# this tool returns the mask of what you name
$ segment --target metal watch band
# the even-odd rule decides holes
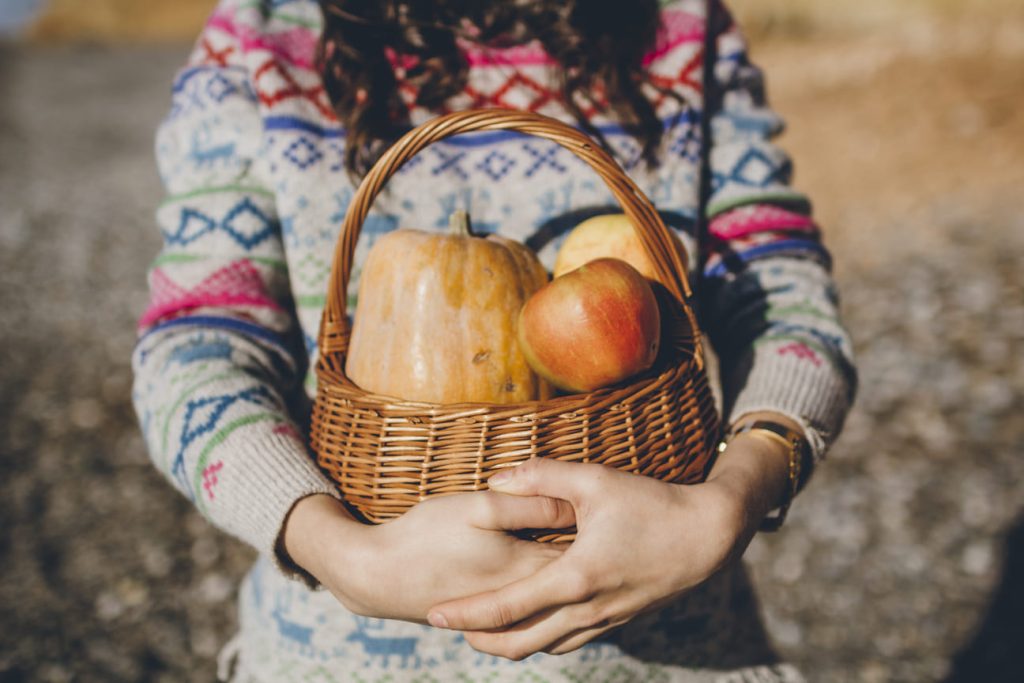
[[[780,528],[785,519],[791,504],[801,486],[805,469],[805,464],[809,462],[810,445],[802,434],[784,425],[767,420],[752,420],[735,424],[725,436],[719,446],[719,452],[724,451],[729,442],[739,434],[748,433],[756,433],[782,444],[788,448],[788,485],[785,497],[776,515],[764,518],[760,527],[762,531],[774,531]]]

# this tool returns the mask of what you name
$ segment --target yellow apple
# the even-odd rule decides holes
[[[572,230],[558,252],[553,275],[556,278],[598,258],[615,258],[628,262],[647,279],[657,280],[654,267],[642,245],[630,220],[625,214],[608,214],[594,217],[583,221]]]

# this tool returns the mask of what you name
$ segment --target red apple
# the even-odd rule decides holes
[[[657,356],[660,334],[660,315],[655,295],[645,278],[632,266],[620,259],[602,258],[590,262],[548,283],[529,298],[520,313],[517,333],[520,346],[528,362],[535,372],[559,388],[575,393],[586,392],[614,384],[649,368]]]

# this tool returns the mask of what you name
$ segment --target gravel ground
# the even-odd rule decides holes
[[[144,267],[159,245],[151,216],[160,193],[151,153],[153,129],[166,108],[169,77],[185,55],[182,49],[0,49],[0,501],[2,576],[0,591],[0,681],[212,681],[214,654],[233,629],[233,591],[253,555],[243,546],[208,527],[149,465],[128,401],[133,324],[144,301]],[[910,220],[880,211],[841,216],[832,225],[841,286],[862,369],[860,398],[843,438],[794,509],[783,533],[757,539],[748,554],[777,646],[817,681],[1013,681],[1009,660],[1024,644],[1024,422],[1017,414],[1024,403],[1024,216],[1008,194],[1004,201],[950,196],[917,204]]]

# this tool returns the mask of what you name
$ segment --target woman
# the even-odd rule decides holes
[[[158,133],[157,153],[168,196],[157,214],[166,243],[150,274],[152,297],[134,358],[136,405],[154,461],[211,522],[262,552],[240,593],[240,633],[222,655],[222,675],[237,681],[409,681],[803,680],[771,652],[738,557],[771,510],[785,506],[837,434],[852,398],[854,378],[848,337],[840,325],[829,263],[805,198],[788,187],[790,162],[770,141],[782,124],[765,105],[758,71],[748,63],[741,38],[724,7],[699,0],[629,3],[483,0],[222,0],[175,84],[172,111]],[[591,465],[535,461],[485,492],[427,501],[391,524],[371,528],[353,521],[307,453],[303,415],[315,388],[310,370],[333,246],[357,178],[401,131],[449,109],[496,106],[529,109],[578,125],[613,152],[688,245],[704,325],[721,360],[724,422],[733,427],[706,483],[684,488]],[[562,236],[578,216],[613,210],[611,196],[590,170],[553,144],[512,134],[496,133],[436,143],[405,165],[376,203],[356,256],[359,264],[378,235],[399,225],[440,230],[456,207],[471,212],[475,226],[526,241],[549,266]],[[518,541],[505,530],[577,523],[581,533],[569,549]],[[702,263],[696,259],[694,234],[701,205],[708,222]],[[707,203],[701,203],[701,154],[707,155]],[[710,89],[701,92],[706,54]]]

